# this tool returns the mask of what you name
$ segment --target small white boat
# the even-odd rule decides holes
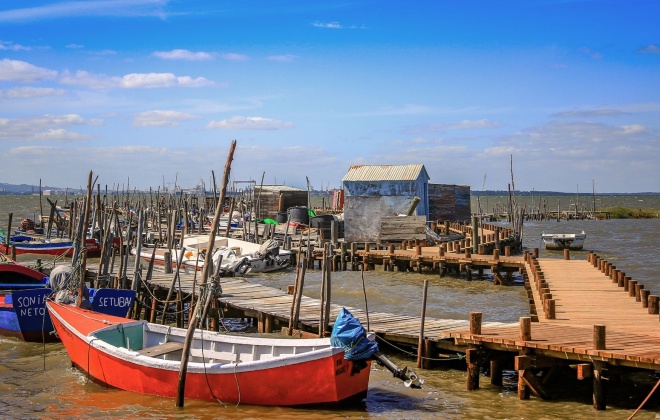
[[[262,244],[258,244],[228,237],[216,237],[214,244],[214,261],[217,257],[218,253],[223,253],[223,262],[225,253],[231,253],[240,259],[247,258],[250,273],[267,272],[276,271],[289,267],[293,255],[291,251],[281,249],[277,240],[268,240]],[[186,236],[183,240],[183,249],[191,253],[190,258],[194,260],[199,252],[205,254],[205,248],[208,244],[209,235],[196,235],[192,234]]]
[[[253,273],[274,271],[286,268],[291,264],[292,256],[291,251],[281,250],[276,240],[270,240],[261,245],[236,239],[224,237],[216,237],[213,249],[213,257],[214,265],[222,255],[222,263],[221,272],[232,273],[239,276],[249,272]],[[190,234],[185,236],[183,240],[183,250],[173,249],[171,253],[172,267],[176,268],[177,261],[179,261],[179,253],[183,252],[181,259],[182,266],[194,269],[201,270],[205,259],[209,236],[205,235]],[[162,248],[142,248],[140,257],[149,263],[153,258],[154,264],[165,265],[165,254],[169,250]]]
[[[586,238],[586,234],[583,230],[580,234],[572,233],[568,234],[564,233],[542,233],[542,239],[545,245],[545,248],[549,250],[560,250],[564,249],[575,250],[582,250]]]

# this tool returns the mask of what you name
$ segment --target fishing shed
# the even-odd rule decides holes
[[[263,185],[254,187],[254,198],[257,203],[260,210],[260,217],[276,219],[279,212],[285,212],[292,207],[308,207],[308,191],[292,187],[281,185]]]
[[[428,194],[429,176],[423,164],[412,164],[410,165],[365,165],[351,166],[343,178],[342,183],[345,192],[344,215],[344,234],[346,242],[378,242],[381,226],[381,222],[383,218],[405,213],[415,197],[419,197],[420,201],[412,215],[427,217],[429,207]]]

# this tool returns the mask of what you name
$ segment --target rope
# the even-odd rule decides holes
[[[236,408],[237,407],[240,405],[241,397],[240,386],[237,375],[236,369],[238,365],[239,361],[237,361],[234,365],[234,373],[235,381],[237,386],[238,396],[238,400],[236,404]]]
[[[629,420],[633,419],[636,415],[642,408],[647,402],[657,389],[660,385],[660,380],[658,380],[658,381],[650,392],[640,405],[633,413],[628,419]]]
[[[417,354],[407,351],[397,346],[383,338],[376,335],[376,338],[381,341],[402,353],[414,357],[415,359],[419,356]],[[455,357],[441,358],[420,357],[425,360],[436,361],[444,361],[461,360],[465,359],[465,356],[457,352]]]
[[[93,337],[88,343],[87,365],[87,382],[85,383],[89,383],[90,381],[90,356],[92,344],[93,341],[97,339],[96,337]]]
[[[206,366],[206,358],[204,354],[204,332],[203,328],[200,332],[201,342],[201,349],[203,362],[205,379],[207,384],[207,386],[213,398],[220,403],[221,403],[226,409],[227,405],[217,397],[215,395],[209,381]]]

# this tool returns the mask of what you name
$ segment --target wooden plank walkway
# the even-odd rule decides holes
[[[241,278],[225,278],[221,282],[223,292],[219,300],[223,305],[246,312],[247,316],[254,316],[258,314],[265,314],[287,322],[290,314],[293,296],[279,289],[266,286],[248,281]],[[369,330],[382,336],[396,337],[399,341],[417,345],[421,318],[387,313],[369,311]],[[309,329],[318,331],[321,306],[319,299],[302,296],[299,322]],[[425,335],[439,337],[445,332],[463,330],[469,327],[469,320],[450,320],[435,319],[426,317]],[[348,309],[367,328],[367,314],[363,309],[331,304],[330,315],[330,320],[334,321],[342,307]],[[154,273],[151,283],[167,289],[171,281],[171,274]],[[192,292],[192,274],[183,273],[181,277],[181,290],[187,293]],[[492,328],[506,324],[497,322],[484,323],[484,327]]]
[[[582,326],[605,325],[608,332],[618,330],[625,332],[648,335],[660,339],[660,321],[658,315],[651,315],[646,307],[639,301],[607,276],[585,260],[538,259],[556,306],[556,319],[548,319],[540,315],[539,322],[576,326]],[[538,306],[541,298],[535,297]]]
[[[426,318],[425,337],[438,349],[460,348],[465,349],[469,346],[481,346],[495,350],[519,353],[532,349],[535,354],[568,360],[581,361],[601,360],[612,364],[660,370],[660,322],[657,315],[652,315],[638,302],[603,273],[584,260],[542,259],[539,263],[556,304],[556,319],[549,319],[542,313],[543,303],[534,279],[530,277],[530,285],[536,306],[539,310],[539,322],[532,322],[532,339],[524,341],[520,339],[520,325],[516,323],[483,322],[480,334],[471,334],[468,320]],[[248,317],[270,316],[287,325],[293,297],[284,291],[238,278],[227,278],[222,281],[223,294],[219,301],[227,307],[241,311]],[[385,339],[412,345],[417,345],[420,321],[418,317],[369,311],[369,329]],[[302,296],[299,322],[307,331],[319,331],[320,300]],[[593,325],[605,325],[607,333],[605,350],[594,350]],[[168,289],[171,282],[171,274],[155,273],[152,283]],[[193,274],[181,274],[181,290],[188,293],[192,292]],[[367,328],[367,314],[361,308],[347,307],[363,324]],[[334,321],[342,306],[337,304],[331,304],[330,320]],[[525,269],[529,274],[533,269],[528,262]]]
[[[520,326],[516,324],[494,328],[484,327],[479,335],[465,331],[449,333],[458,343],[485,346],[491,348],[509,347],[513,350],[534,349],[534,354],[579,361],[604,361],[610,364],[658,370],[660,366],[660,321],[657,311],[651,315],[649,309],[606,274],[594,267],[593,262],[581,260],[540,259],[536,270],[530,257],[526,265],[526,273],[531,273],[529,282],[535,305],[539,313],[537,322],[532,323],[532,340],[521,341]],[[595,350],[594,329],[596,325],[605,326],[606,336],[605,349]],[[541,288],[546,288],[555,304],[554,317],[549,315],[545,309],[547,305],[541,294]]]

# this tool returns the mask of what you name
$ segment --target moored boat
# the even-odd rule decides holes
[[[254,273],[275,271],[284,269],[290,266],[293,255],[291,251],[282,249],[276,240],[268,240],[262,244],[258,244],[229,237],[216,237],[214,244],[214,259],[217,253],[233,252],[239,258],[246,258],[249,265],[249,272]],[[184,249],[193,253],[192,256],[195,256],[197,252],[201,252],[207,246],[209,237],[208,235],[191,235],[186,236],[183,240],[183,245]]]
[[[68,257],[72,257],[74,252],[73,241],[63,238],[42,239],[27,235],[15,235],[10,238],[9,243],[9,247],[14,247],[17,255],[24,254],[53,255],[55,256],[64,255]],[[87,252],[87,256],[94,257],[100,254],[101,249],[97,240],[93,238],[87,238],[85,242],[85,247]],[[0,235],[0,248],[7,247],[5,238]]]
[[[290,266],[292,258],[291,251],[280,249],[278,242],[274,240],[270,240],[261,245],[228,237],[217,237],[214,243],[212,260],[216,263],[222,255],[222,263],[221,272],[241,276],[247,272],[254,273],[275,271],[284,269]],[[157,265],[166,265],[165,254],[170,252],[172,268],[176,268],[177,261],[181,261],[182,266],[192,269],[201,270],[206,258],[206,248],[208,241],[209,235],[187,235],[183,240],[183,249],[168,250],[163,248],[141,248],[140,257],[148,262],[153,261]]]
[[[46,299],[51,296],[53,292],[51,288],[41,286],[37,288],[0,292],[0,335],[17,338],[29,342],[52,342],[60,340],[53,333],[54,329],[45,305]],[[92,309],[101,314],[121,316],[125,316],[133,303],[136,294],[133,290],[104,289],[90,289],[89,301]]]
[[[369,381],[370,360],[346,360],[343,347],[333,347],[330,339],[274,339],[259,337],[234,336],[201,330],[197,330],[193,335],[185,383],[185,398],[257,405],[278,405],[282,406],[337,402],[362,396],[366,393]],[[166,397],[176,397],[186,330],[162,325],[116,317],[100,316],[92,311],[48,301],[47,305],[57,331],[74,365],[98,382],[123,390]]]
[[[583,230],[581,233],[542,233],[542,239],[547,250],[560,250],[564,249],[575,250],[582,250],[586,239],[586,234]]]

